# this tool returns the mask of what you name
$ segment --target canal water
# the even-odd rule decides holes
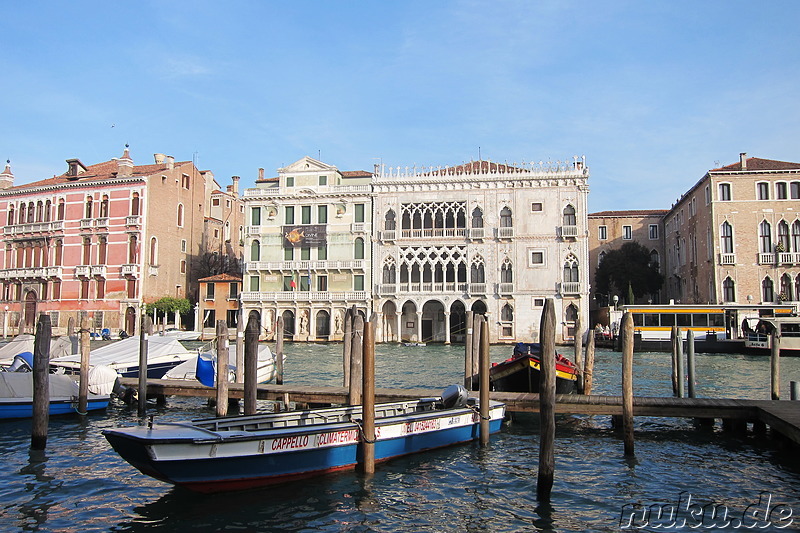
[[[620,433],[610,427],[609,417],[569,416],[557,421],[555,481],[550,505],[539,505],[536,500],[538,441],[537,415],[522,416],[506,424],[486,448],[467,444],[381,463],[372,477],[344,472],[258,490],[219,495],[197,495],[145,477],[119,458],[101,435],[102,429],[138,423],[136,409],[119,404],[85,418],[52,418],[46,452],[30,452],[30,421],[0,422],[0,531],[114,531],[245,531],[379,531],[383,532],[538,531],[619,531],[629,526],[644,531],[687,530],[700,522],[670,522],[666,512],[657,517],[654,509],[705,509],[704,529],[737,530],[753,524],[761,531],[800,530],[800,461],[796,452],[764,436],[723,434],[721,427],[697,430],[689,420],[645,418],[636,419],[636,457],[625,459]],[[462,379],[463,346],[410,347],[377,345],[377,387],[429,387],[441,389]],[[697,357],[698,396],[767,399],[769,395],[769,360],[765,357],[702,354]],[[286,344],[286,383],[310,385],[341,385],[341,345]],[[668,353],[635,354],[635,392],[640,395],[671,396]],[[620,394],[620,353],[598,351],[594,384],[597,393]],[[170,398],[165,406],[152,406],[150,413],[159,421],[174,421],[214,414],[201,400]],[[788,380],[800,380],[800,358],[784,358],[782,362],[783,397],[789,398]],[[500,361],[510,354],[511,347],[491,346],[492,361]],[[631,514],[635,504],[652,511]],[[767,506],[774,512],[759,521]],[[718,510],[712,522],[708,509]]]

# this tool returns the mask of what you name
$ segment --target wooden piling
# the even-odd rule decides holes
[[[580,395],[584,393],[584,378],[582,370],[583,368],[583,336],[582,325],[580,315],[578,315],[575,322],[574,339],[573,343],[574,351],[574,362],[578,370],[577,375],[577,391]]]
[[[228,407],[228,363],[229,359],[228,336],[228,329],[225,320],[218,320],[216,326],[216,358],[217,356],[215,385],[216,389],[216,416],[223,417],[227,415]]]
[[[541,358],[539,382],[540,414],[540,434],[539,463],[537,483],[537,499],[541,502],[549,501],[554,480],[555,459],[554,454],[555,426],[556,351],[555,344],[555,311],[553,298],[546,298],[540,323]]]
[[[479,407],[480,417],[480,442],[481,446],[485,446],[489,445],[490,433],[489,406],[490,401],[489,396],[489,373],[490,363],[489,348],[490,350],[488,323],[482,315],[481,318],[479,362],[479,399],[480,403]]]
[[[275,360],[276,376],[275,381],[277,385],[282,385],[284,380],[284,363],[283,359],[284,325],[283,317],[279,315],[276,322],[276,347]]]
[[[350,370],[349,397],[349,405],[360,405],[362,402],[363,370],[362,366],[363,360],[363,348],[364,320],[362,314],[354,311],[353,318]]]
[[[373,474],[375,470],[375,454],[374,450],[375,432],[375,344],[374,340],[375,322],[371,321],[363,325],[362,364],[363,375],[362,386],[363,393],[362,398],[362,469],[365,474]]]
[[[343,387],[350,387],[350,373],[352,345],[352,329],[353,313],[350,307],[345,311],[344,318],[343,356]]]
[[[80,363],[79,388],[78,407],[78,413],[84,416],[87,412],[88,400],[88,379],[90,356],[90,345],[89,320],[87,315],[83,314],[81,317],[80,327],[79,346],[81,358]],[[69,320],[74,320],[71,316]]]
[[[621,331],[622,335],[622,392],[623,430],[624,452],[625,456],[634,456],[634,450],[633,405],[633,365],[634,331],[633,317],[630,312],[625,312],[622,319]]]
[[[49,387],[49,362],[51,333],[51,324],[49,315],[41,313],[37,325],[34,344],[32,377],[33,385],[32,414],[31,443],[31,450],[45,450],[48,435],[50,394]]]
[[[474,390],[472,368],[472,345],[474,332],[473,327],[473,311],[466,311],[466,317],[465,348],[464,382],[465,388],[470,391]]]
[[[673,325],[671,329],[671,375],[673,395],[677,395],[678,390],[677,385],[678,380],[677,375],[678,344],[680,343],[680,331],[677,326]]]
[[[682,337],[679,334],[677,342],[676,370],[675,371],[677,379],[677,390],[676,395],[679,399],[685,397],[685,383],[686,379],[685,374],[685,369]],[[687,336],[690,331],[692,330],[687,330]]]
[[[70,316],[68,319],[67,328],[67,336],[70,337],[74,335],[75,323],[75,317]]]
[[[251,415],[256,414],[257,408],[256,404],[257,390],[257,374],[258,342],[260,331],[260,321],[256,313],[251,313],[245,330],[244,347],[244,415]]]
[[[780,333],[777,326],[771,333],[770,367],[771,387],[771,400],[780,400]]]
[[[696,398],[696,385],[695,381],[696,379],[695,350],[695,338],[693,330],[687,330],[687,363],[688,385],[688,398]]]
[[[583,394],[587,395],[591,395],[593,383],[593,370],[595,355],[595,335],[590,331],[587,340],[585,351],[583,386]]]
[[[148,349],[148,342],[147,338],[148,332],[152,330],[152,323],[150,317],[144,314],[141,320],[140,329],[139,359],[138,394],[138,416],[142,417],[146,416],[147,385],[147,371],[148,365],[147,361]]]
[[[471,364],[472,366],[470,370],[472,376],[478,376],[479,373],[480,359],[479,353],[480,349],[480,341],[476,338],[481,330],[481,321],[485,320],[485,316],[478,313],[473,313],[473,340],[471,346]]]
[[[236,359],[235,363],[236,367],[236,383],[242,384],[244,381],[244,315],[243,310],[241,307],[238,312],[238,316],[236,334]]]

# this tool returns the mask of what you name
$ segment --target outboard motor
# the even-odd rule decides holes
[[[444,408],[448,409],[457,407],[461,408],[466,406],[469,394],[467,390],[461,385],[456,384],[450,386],[443,391],[442,396],[442,400]]]
[[[22,352],[14,357],[12,364],[8,369],[9,372],[31,372],[33,367],[33,354],[30,352]]]

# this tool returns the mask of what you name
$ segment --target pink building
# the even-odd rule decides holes
[[[192,258],[202,252],[206,191],[214,188],[212,172],[198,170],[191,161],[177,162],[170,156],[155,154],[155,164],[135,165],[126,146],[121,158],[87,166],[77,159],[67,160],[68,170],[62,175],[14,187],[10,165],[0,176],[0,220],[4,223],[3,242],[0,251],[1,309],[10,332],[24,331],[32,332],[39,312],[49,313],[55,334],[65,333],[69,318],[88,311],[94,329],[108,328],[114,333],[122,329],[133,334],[138,328],[141,305],[166,296],[195,298],[190,278]]]

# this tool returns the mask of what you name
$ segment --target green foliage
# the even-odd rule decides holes
[[[614,293],[618,294],[627,289],[627,303],[633,303],[632,298],[657,293],[663,285],[664,277],[658,271],[658,265],[650,265],[650,252],[646,247],[634,241],[623,244],[619,249],[608,251],[595,272],[595,290],[599,293],[610,294]]]
[[[173,313],[177,310],[181,315],[185,315],[191,312],[192,306],[188,299],[184,298],[164,297],[153,303],[146,304],[146,313],[152,315],[154,310],[158,311],[159,315],[163,315],[166,313]]]

